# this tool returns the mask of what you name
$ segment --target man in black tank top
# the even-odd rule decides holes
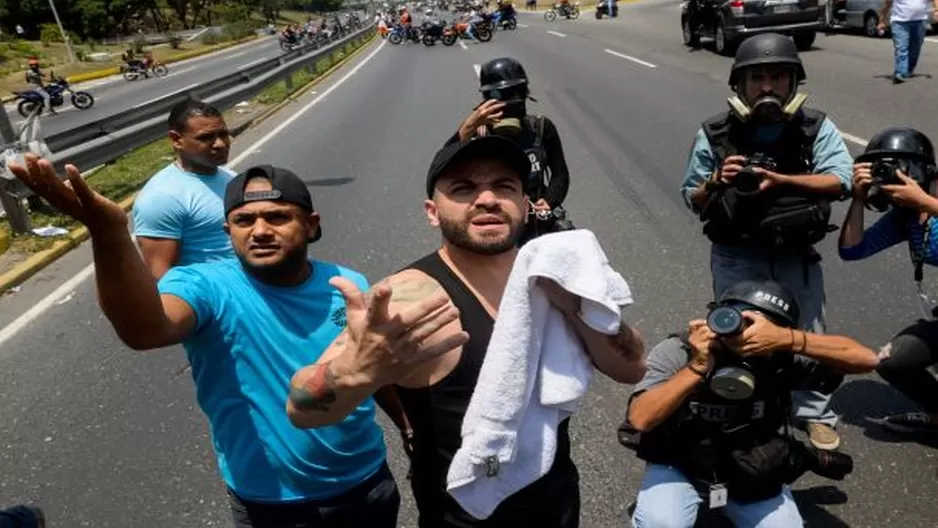
[[[442,248],[412,263],[388,279],[392,289],[391,314],[442,290],[459,310],[459,319],[450,324],[451,333],[468,332],[470,341],[458,348],[418,366],[395,385],[412,432],[412,486],[419,510],[421,528],[507,527],[569,528],[578,526],[580,503],[577,470],[570,456],[569,420],[560,423],[555,463],[546,475],[501,503],[490,518],[478,521],[464,511],[446,490],[446,476],[453,457],[460,446],[462,421],[476,385],[503,292],[517,253],[517,241],[524,225],[528,203],[521,187],[530,167],[524,152],[515,143],[491,135],[442,148],[432,163],[427,180],[428,199],[424,205],[429,223],[442,231]],[[623,382],[634,382],[642,376],[641,339],[628,328],[618,347],[609,346],[607,336],[601,344],[595,345],[598,334],[587,335],[575,324],[597,366],[613,365],[605,371],[628,373],[609,376]],[[558,296],[554,303],[571,303],[571,299]],[[430,340],[446,338],[446,328]]]

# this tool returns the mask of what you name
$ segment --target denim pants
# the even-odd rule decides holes
[[[0,528],[37,528],[39,525],[39,520],[33,510],[23,506],[16,506],[6,509],[0,511]]]
[[[379,528],[396,528],[401,496],[388,466],[384,464],[375,474],[351,490],[335,498],[296,503],[276,504],[266,504],[250,502],[239,498],[230,489],[228,493],[235,528],[347,528],[356,527]]]
[[[698,492],[682,473],[673,467],[657,464],[648,464],[641,485],[632,519],[632,527],[637,528],[692,528],[697,521],[698,510],[702,506],[703,500]],[[798,528],[803,526],[803,520],[788,487],[784,486],[781,494],[771,499],[744,504],[740,504],[730,500],[722,509],[722,513],[733,522],[736,528]]]
[[[826,332],[824,282],[820,262],[807,263],[802,255],[779,255],[772,257],[761,251],[714,244],[711,253],[711,269],[713,280],[714,298],[718,299],[723,292],[735,283],[746,280],[772,280],[789,288],[798,300],[802,329],[816,333]],[[831,395],[826,395],[819,392],[798,390],[792,392],[793,406],[793,419],[797,422],[823,423],[832,427],[836,426],[838,417],[830,408]]]
[[[896,77],[907,78],[913,74],[916,68],[924,42],[928,21],[914,21],[892,22],[890,26],[894,47],[894,73]]]

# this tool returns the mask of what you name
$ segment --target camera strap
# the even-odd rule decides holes
[[[913,264],[913,278],[917,289],[920,307],[923,317],[927,320],[935,318],[936,305],[931,300],[924,291],[922,286],[924,265],[927,254],[928,245],[930,241],[931,223],[932,217],[928,216],[923,226],[923,230],[920,249],[916,250],[914,244],[910,244],[910,257]]]

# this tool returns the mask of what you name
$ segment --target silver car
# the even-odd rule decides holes
[[[799,50],[803,51],[811,48],[818,32],[826,28],[828,15],[824,5],[817,0],[689,0],[682,3],[681,17],[684,45],[695,47],[699,46],[701,38],[713,38],[717,53],[728,55],[733,54],[737,45],[748,36],[761,33],[774,32],[791,36]]]

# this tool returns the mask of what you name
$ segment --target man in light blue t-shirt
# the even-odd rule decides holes
[[[425,340],[458,316],[456,311],[443,295],[391,320],[387,309],[390,293],[382,286],[366,301],[360,291],[367,288],[365,277],[347,268],[307,258],[308,245],[321,237],[320,221],[304,183],[290,171],[268,166],[254,167],[233,179],[225,190],[223,216],[237,258],[173,267],[157,282],[138,253],[126,228],[126,214],[118,205],[90,191],[74,167],[67,167],[73,190],[51,183],[56,176],[50,163],[31,158],[32,170],[13,164],[10,169],[35,192],[87,226],[92,236],[99,303],[121,339],[133,349],[144,350],[183,344],[192,367],[198,402],[208,419],[220,472],[226,485],[236,528],[346,528],[351,527],[394,528],[401,499],[388,466],[382,432],[375,420],[375,399],[364,396],[342,423],[313,429],[295,428],[286,408],[291,378],[299,369],[317,361],[330,346],[342,347],[335,364],[368,365],[369,373],[341,368],[342,377],[326,380],[343,388],[397,370],[411,358],[427,358],[439,345],[428,350]],[[320,398],[320,405],[329,406],[328,398]]]
[[[178,158],[150,179],[136,198],[133,210],[134,229],[139,247],[151,272],[159,280],[171,267],[234,257],[230,241],[223,229],[224,218],[223,201],[224,189],[235,174],[221,166],[228,161],[230,138],[226,124],[219,110],[203,102],[189,99],[174,106],[169,115],[169,137]]]

